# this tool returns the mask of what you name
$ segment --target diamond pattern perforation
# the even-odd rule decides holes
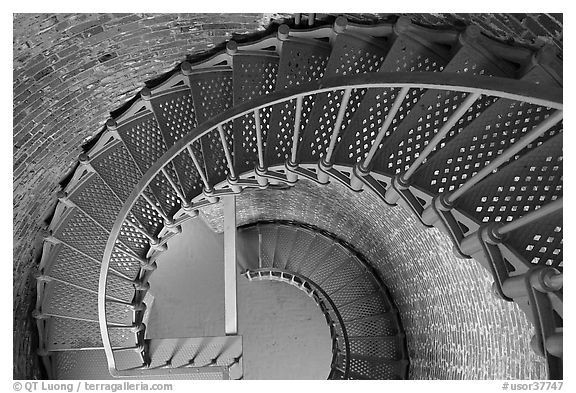
[[[277,89],[292,87],[319,80],[323,77],[328,61],[330,54],[330,50],[320,46],[287,40],[283,43],[278,75],[277,82]]]
[[[344,264],[338,267],[338,270],[333,273],[330,278],[323,283],[322,287],[327,293],[329,295],[334,291],[339,288],[349,283],[363,273],[362,269],[361,269],[357,261],[353,259],[348,263]]]
[[[171,147],[177,141],[192,131],[197,125],[192,95],[189,91],[181,91],[162,96],[158,99],[153,99],[152,104],[155,108],[155,113],[159,123],[160,123],[166,146]]]
[[[388,336],[397,334],[397,328],[392,319],[382,315],[380,315],[351,322],[345,321],[345,324],[349,338],[357,336],[361,337],[378,336]]]
[[[306,231],[298,231],[298,233],[293,246],[292,251],[287,263],[286,268],[288,270],[296,273],[296,270],[303,261],[307,253],[307,251],[315,237],[315,235]]]
[[[334,131],[334,127],[338,113],[342,103],[343,91],[336,91],[318,95],[315,101],[314,109],[309,120],[307,134],[303,137],[302,148],[298,148],[298,163],[315,163],[325,155]],[[345,112],[340,131],[338,136],[337,143],[341,140],[343,134],[347,126],[350,122],[355,112],[360,104],[367,89],[353,89],[348,103]]]
[[[97,292],[100,270],[101,265],[64,245],[58,247],[58,255],[56,261],[45,273],[50,276],[82,287]],[[110,275],[107,284],[107,294],[126,301],[131,301],[134,294],[134,289],[131,284],[114,276]]]
[[[207,178],[210,185],[213,186],[226,179],[229,171],[225,154],[218,130],[212,130],[201,138],[202,150],[207,153],[205,155],[207,174]],[[223,127],[226,136],[230,136],[226,141],[229,149],[233,149],[232,128],[228,122]]]
[[[226,71],[195,75],[189,76],[197,119],[199,124],[220,114],[231,107],[233,102],[232,72]]]
[[[331,298],[337,306],[341,304],[346,304],[369,294],[374,293],[379,289],[371,279],[369,275],[365,275],[360,279],[355,281],[349,285],[341,289],[337,292],[330,295]]]
[[[399,358],[400,354],[396,337],[389,337],[379,338],[375,337],[373,338],[350,338],[349,340],[351,356],[358,355],[376,357],[383,359],[395,360]]]
[[[47,335],[48,339],[47,350],[56,350],[80,348],[94,348],[103,347],[99,325],[95,322],[81,321],[54,317],[48,320]],[[126,329],[109,329],[109,336],[113,347],[128,347],[136,345],[136,334]]]
[[[152,113],[126,125],[118,128],[118,132],[143,174],[166,152],[167,148],[164,138],[155,118]]]
[[[95,170],[122,201],[126,201],[131,192],[138,182],[142,174],[140,170],[135,164],[128,150],[122,142],[118,142],[108,150],[91,161],[91,163]]]
[[[416,184],[436,194],[441,192],[452,191],[461,186],[466,181],[536,126],[552,113],[551,109],[516,101],[500,99],[475,120],[449,143],[435,153],[421,168],[413,178]],[[544,142],[562,130],[562,124],[553,127],[538,140]],[[534,148],[534,144],[527,149]]]
[[[148,239],[134,228],[128,224],[123,223],[118,236],[118,240],[131,249],[136,254],[144,258],[149,248],[149,243]]]
[[[75,248],[98,260],[102,259],[105,245],[108,239],[109,233],[97,225],[90,217],[83,213],[78,209],[73,209],[68,220],[53,234],[56,238],[60,239]]]
[[[318,94],[315,99],[314,107],[311,112],[302,139],[302,143],[298,149],[298,155],[297,162],[302,163],[314,163],[323,157],[329,144],[343,96],[343,91]],[[325,77],[372,72],[376,72],[383,63],[386,51],[357,38],[343,34],[338,36],[326,68]],[[353,89],[342,124],[342,131],[349,124],[367,89]],[[342,134],[340,134],[338,140],[340,140]]]
[[[276,268],[284,268],[285,265],[291,253],[293,246],[295,239],[296,241],[297,232],[289,227],[279,225],[276,238],[276,248],[274,254],[274,261],[273,266]]]
[[[180,201],[171,184],[162,172],[154,177],[148,186],[151,194],[155,196],[165,214],[170,217],[180,209]],[[177,182],[175,173],[170,164],[166,166],[166,172],[171,179]]]
[[[158,213],[143,197],[139,197],[135,202],[130,212],[130,213],[135,219],[131,221],[138,224],[146,230],[150,235],[156,236],[162,229],[164,224],[163,219]]]
[[[376,159],[374,167],[378,172],[395,175],[406,171],[440,129],[463,102],[468,94],[460,92],[433,90],[427,90],[404,120],[383,144],[383,148]],[[466,73],[474,75],[506,76],[487,59],[471,48],[462,47],[442,72],[455,73]],[[436,150],[441,149],[447,144],[486,109],[496,101],[494,97],[481,96],[458,121],[436,147]]]
[[[57,372],[57,379],[65,380],[90,379],[105,379],[110,378],[106,357],[103,350],[93,350],[91,351],[65,351],[52,354]]]
[[[235,55],[233,69],[233,101],[235,105],[275,91],[278,68],[278,59],[265,56]],[[234,134],[240,138],[234,138],[234,166],[238,173],[252,170],[258,161],[257,156],[258,152],[254,114],[249,114],[233,120]],[[260,120],[264,150],[266,145],[266,139],[270,124],[272,108],[268,107],[260,111]]]
[[[276,244],[277,227],[270,225],[267,225],[259,227],[259,240],[260,262],[263,267],[272,267],[273,263]]]
[[[309,278],[314,282],[322,286],[323,287],[321,283],[331,275],[345,262],[349,262],[350,257],[341,247],[336,244],[333,244],[329,252],[324,256],[324,260],[318,268],[313,272]]]
[[[131,278],[132,279],[136,279],[139,273],[140,269],[140,265],[139,261],[121,252],[115,247],[112,252],[109,266],[115,270]]]
[[[235,134],[241,137],[234,139],[234,163],[236,171],[239,173],[253,169],[258,162],[258,148],[254,115],[252,113],[233,120],[233,126],[235,130]],[[267,137],[270,126],[270,120],[273,107],[268,107],[259,110],[263,150],[265,151],[267,143]]]
[[[397,377],[395,368],[396,368],[394,364],[383,361],[360,359],[351,356],[349,361],[351,373],[355,373],[371,379],[396,379]]]
[[[43,313],[50,315],[59,315],[67,317],[87,319],[97,321],[98,319],[98,307],[97,294],[78,289],[68,285],[53,281],[48,283],[43,303]],[[127,306],[117,303],[107,303],[106,308],[108,322],[113,322],[121,324],[132,324],[132,312]]]
[[[369,296],[360,300],[344,306],[345,307],[338,308],[344,320],[363,318],[366,317],[385,313],[387,310],[387,308],[383,301],[378,294],[374,294],[373,296]]]
[[[323,263],[326,261],[325,257],[328,253],[332,245],[332,242],[323,236],[318,235],[310,245],[307,253],[302,263],[299,267],[299,274],[305,277],[309,277],[309,275]]]
[[[525,260],[533,265],[551,266],[563,271],[563,222],[562,211],[559,211],[532,224],[523,227],[508,234],[504,243],[510,246],[522,255]]]
[[[354,164],[365,158],[373,143],[390,109],[394,103],[400,90],[401,89],[370,89],[365,95],[350,124],[346,127],[347,132],[342,135],[342,140],[335,153],[335,163],[346,165]],[[399,36],[394,43],[378,72],[441,72],[446,64],[444,59],[415,41],[403,36]],[[385,137],[389,136],[404,119],[414,105],[418,102],[424,91],[423,89],[410,89],[386,133]]]
[[[526,154],[514,160],[497,172],[490,175],[457,200],[455,207],[464,211],[475,219],[482,223],[493,222],[509,222],[562,196],[562,135],[558,134],[552,138]]]
[[[155,112],[167,147],[171,147],[174,143],[192,131],[197,125],[197,123],[192,95],[189,91],[182,91],[173,93],[152,101],[152,103],[156,108]],[[178,184],[180,184],[187,199],[191,199],[199,194],[202,188],[201,180],[188,153],[182,152],[172,161],[178,180]],[[173,180],[177,177],[172,176]]]
[[[97,174],[92,174],[80,188],[69,195],[70,200],[72,201],[104,227],[111,231],[114,224],[116,217],[122,206],[120,202],[113,192]]]

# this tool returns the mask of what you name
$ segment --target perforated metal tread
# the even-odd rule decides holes
[[[235,54],[233,61],[233,99],[234,105],[251,100],[257,97],[271,93],[275,90],[279,58],[270,54],[256,55]],[[258,161],[258,149],[254,114],[249,114],[233,120],[234,134],[234,167],[238,174],[254,169]],[[271,107],[260,110],[260,119],[263,147],[265,150],[267,134],[270,126]]]
[[[236,243],[237,249],[237,263],[244,269],[257,269],[259,266],[259,232],[257,227],[252,227],[248,228],[242,229],[237,232],[237,239]]]
[[[42,312],[47,315],[60,316],[94,321],[98,321],[98,307],[97,294],[83,290],[55,281],[47,282],[42,305]],[[123,325],[131,325],[133,321],[133,311],[127,306],[119,303],[111,302],[107,302],[106,309],[108,322]]]
[[[516,219],[563,196],[562,134],[557,134],[541,145],[509,163],[501,169],[474,186],[470,191],[456,201],[456,206],[479,222],[486,223],[490,222],[503,223]],[[532,238],[519,236],[520,232],[516,233],[513,237],[515,247],[526,259],[529,263],[559,266],[562,249],[561,222],[555,214],[543,221],[546,226],[540,228],[539,232],[543,229],[548,228],[548,232],[543,232],[546,244],[533,243],[540,241],[543,236],[535,233]],[[540,255],[534,255],[534,246],[539,246]],[[528,233],[533,232],[537,228],[532,226]]]
[[[462,103],[468,95],[467,93],[433,90],[428,90],[420,98],[417,103],[389,137],[384,139],[382,146],[374,159],[373,171],[379,173],[393,176],[406,171],[443,125]],[[504,77],[508,76],[488,58],[478,51],[465,43],[442,71],[446,73],[466,73],[477,75],[499,76]],[[458,121],[441,141],[441,146],[447,144],[487,108],[496,101],[494,97],[481,96]]]
[[[399,361],[394,361],[362,357],[358,356],[350,356],[350,379],[376,379],[380,380],[391,379],[398,379],[403,373],[408,364],[407,362]]]
[[[334,163],[344,165],[352,165],[358,162],[366,156],[374,141],[386,117],[397,97],[401,89],[370,89],[364,96],[349,125],[343,129],[340,140],[334,153]],[[441,72],[448,62],[448,54],[446,49],[440,54],[408,36],[401,34],[395,40],[378,72]],[[424,93],[424,89],[409,89],[408,96],[404,100],[393,120],[390,127],[385,135],[390,135],[403,120]]]
[[[415,185],[435,195],[444,192],[450,192],[461,186],[468,179],[518,140],[552,113],[551,109],[539,106],[506,99],[499,99],[474,120],[447,144],[441,146],[412,177]],[[553,87],[556,83],[552,77],[540,67],[534,67],[521,79]],[[539,142],[544,142],[556,134],[562,131],[562,123],[554,126],[535,142],[525,149],[523,153],[537,147]]]
[[[53,356],[56,372],[56,379],[65,380],[110,380],[115,379],[109,374],[106,357],[103,350],[92,350],[88,351],[70,351],[54,353]],[[222,379],[222,374],[210,373],[192,373],[188,374],[181,374],[170,376],[152,376],[138,375],[133,378],[137,380],[167,380],[174,379],[178,380],[182,379],[199,380],[205,380]],[[133,352],[129,353],[133,358],[133,362],[124,361],[124,366],[140,366],[139,362],[140,356]],[[122,379],[131,379],[128,377],[122,377]]]
[[[276,82],[276,91],[319,80],[323,77],[331,51],[330,46],[322,42],[302,39],[296,40],[289,40],[282,43],[282,52],[280,57],[278,74]],[[271,125],[267,138],[267,146],[265,152],[265,166],[271,166],[284,163],[290,156],[293,139],[296,110],[296,99],[272,106]],[[308,120],[315,96],[303,96],[301,113],[300,136]]]
[[[186,87],[174,91],[167,94],[163,94],[158,97],[154,96],[151,100],[151,104],[165,143],[166,148],[170,148],[177,141],[194,130],[198,124],[195,111],[195,107],[190,89]],[[192,160],[187,151],[180,154],[173,162],[176,177],[172,179],[177,181],[187,200],[191,200],[202,192],[202,181]],[[198,148],[200,145],[197,141],[194,145]]]
[[[167,146],[155,116],[151,113],[142,115],[136,119],[121,125],[117,130],[131,156],[138,167],[141,173],[146,173],[149,168],[167,151]],[[164,175],[161,173],[154,177],[153,181],[150,183],[150,187],[164,211],[168,216],[172,216],[180,207],[180,202],[177,195]],[[173,167],[172,163],[165,168],[168,176],[176,183],[178,183],[178,177]]]
[[[314,236],[314,240],[309,246],[307,252],[298,268],[297,273],[305,277],[308,277],[325,262],[326,258],[331,252],[332,242],[327,238],[323,236],[315,236],[311,232],[310,236]]]
[[[259,236],[259,266],[263,268],[269,267],[273,267],[275,249],[277,245],[277,226],[264,225],[266,226],[258,226]]]
[[[47,340],[46,349],[49,351],[59,351],[71,349],[94,348],[103,348],[100,330],[98,322],[83,321],[56,317],[52,317],[47,320],[46,333]],[[137,345],[136,334],[129,328],[113,328],[109,330],[109,335],[112,347],[133,347]]]
[[[314,236],[310,236],[310,234],[304,231],[298,231],[298,235],[296,236],[290,257],[288,259],[286,266],[286,270],[293,272],[297,271],[300,265],[304,260],[308,249],[310,245],[314,240]]]
[[[291,255],[298,232],[294,229],[287,226],[279,226],[277,230],[277,234],[276,247],[274,254],[274,260],[273,267],[281,269],[285,268],[287,261],[290,256]]]
[[[298,147],[297,158],[297,163],[315,163],[324,156],[330,140],[344,93],[341,91],[317,94],[314,101],[314,105],[303,133],[302,140]],[[335,40],[328,64],[323,78],[361,73],[376,72],[384,61],[387,51],[386,47],[375,43],[370,40],[361,39],[355,36],[340,33]],[[346,128],[364,96],[366,89],[352,89],[342,125],[342,129]]]
[[[196,73],[188,76],[191,89],[197,120],[199,124],[224,112],[233,106],[232,69],[219,69],[209,72]],[[212,187],[225,180],[229,172],[226,161],[224,150],[217,131],[211,131],[200,139],[202,152],[196,152],[195,155],[200,155],[199,159],[203,158],[204,169],[210,185]],[[227,123],[222,126],[225,132],[227,145],[233,154],[234,145],[232,123]]]

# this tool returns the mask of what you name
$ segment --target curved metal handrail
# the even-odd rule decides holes
[[[216,128],[235,119],[260,109],[308,95],[347,89],[394,88],[412,88],[473,93],[514,100],[561,110],[562,106],[562,88],[550,88],[526,82],[496,77],[474,76],[460,74],[425,72],[417,73],[404,72],[402,73],[372,73],[330,78],[320,82],[314,82],[289,89],[281,90],[235,106],[215,117],[208,120],[180,139],[157,160],[142,177],[124,203],[110,232],[103,258],[100,272],[98,290],[98,317],[103,343],[111,375],[118,375],[109,336],[106,315],[106,285],[111,256],[123,223],[138,197],[158,173],[190,144]]]
[[[260,268],[258,269],[248,269],[245,274],[256,273],[260,279],[265,279],[274,280],[272,274],[274,273],[287,274],[302,281],[302,291],[305,284],[311,285],[313,291],[316,291],[322,295],[322,298],[328,302],[336,317],[341,328],[343,338],[345,346],[344,350],[346,362],[345,361],[344,378],[347,378],[349,373],[350,347],[348,336],[343,319],[338,309],[330,297],[320,286],[310,279],[299,274],[288,270],[275,268]],[[335,335],[332,335],[333,351],[332,365],[336,364],[337,360],[338,341]],[[314,299],[326,318],[333,322],[334,322],[328,312],[325,312],[319,302]],[[261,275],[258,273],[270,273],[270,275]],[[282,281],[281,279],[277,281]]]

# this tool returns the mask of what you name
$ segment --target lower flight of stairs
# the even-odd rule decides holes
[[[358,255],[332,236],[301,224],[277,222],[262,222],[241,228],[238,235],[242,248],[238,250],[238,262],[247,278],[251,280],[277,280],[293,285],[305,291],[318,304],[331,328],[333,343],[333,353],[332,370],[329,379],[406,379],[408,375],[407,345],[397,310],[388,292],[372,270],[360,259]]]

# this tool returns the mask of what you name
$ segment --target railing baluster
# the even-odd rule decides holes
[[[161,171],[168,181],[180,200],[181,200],[182,207],[184,208],[189,206],[189,204],[186,200],[185,196],[182,193],[177,185],[173,180],[168,174],[166,168],[166,166],[165,166],[161,168]]]
[[[380,144],[384,138],[397,113],[408,94],[410,87],[403,87],[397,95],[393,105],[390,109],[366,157],[355,166],[351,177],[350,184],[351,188],[357,191],[361,190],[363,186],[363,181],[359,178],[369,173],[369,166],[376,153],[378,150]]]
[[[147,196],[145,192],[141,192],[140,195],[140,196],[144,198],[148,203],[164,220],[166,222],[170,221],[170,220],[160,207],[159,207]]]
[[[460,197],[468,191],[474,186],[495,170],[502,164],[515,156],[519,152],[536,139],[542,135],[561,120],[563,116],[563,111],[557,110],[540,124],[535,127],[516,143],[493,160],[489,164],[483,168],[457,189],[447,195],[443,198],[446,205],[451,205]]]
[[[298,96],[296,100],[294,131],[292,140],[292,144],[290,160],[286,163],[287,169],[291,167],[293,168],[296,166],[297,152],[299,139],[301,119],[302,108],[303,100],[303,96]],[[294,182],[297,180],[297,176],[295,173],[287,171],[287,178],[289,182]]]
[[[223,148],[227,162],[229,171],[229,180],[236,180],[237,178],[233,164],[232,156],[231,155],[227,142],[226,143],[225,133],[221,124],[217,126],[217,127],[220,138]]]
[[[259,185],[264,186],[268,184],[268,179],[261,174],[265,172],[264,161],[264,148],[260,117],[260,113],[259,109],[255,109],[253,113],[255,121],[256,135],[257,139],[258,159],[258,165],[256,169],[257,179]]]
[[[364,161],[360,164],[360,168],[365,171],[367,171],[369,166],[377,151],[379,146],[386,134],[395,117],[397,112],[400,108],[409,91],[410,87],[403,87],[397,96],[394,103],[387,116],[381,128]]]
[[[253,113],[255,121],[256,132],[257,142],[258,156],[258,160],[260,168],[264,168],[264,150],[261,125],[259,109],[255,109]]]
[[[202,169],[200,164],[196,156],[192,150],[191,144],[187,145],[187,150],[192,159],[197,171],[199,174],[204,185],[206,191],[210,191],[212,189],[211,188],[208,182],[206,175]]]
[[[352,88],[346,88],[344,93],[337,116],[329,145],[326,154],[319,164],[321,169],[318,173],[318,180],[322,183],[328,183],[328,175],[325,171],[331,168],[332,164],[331,161],[332,157],[338,138],[342,124],[350,98],[352,90]]]

